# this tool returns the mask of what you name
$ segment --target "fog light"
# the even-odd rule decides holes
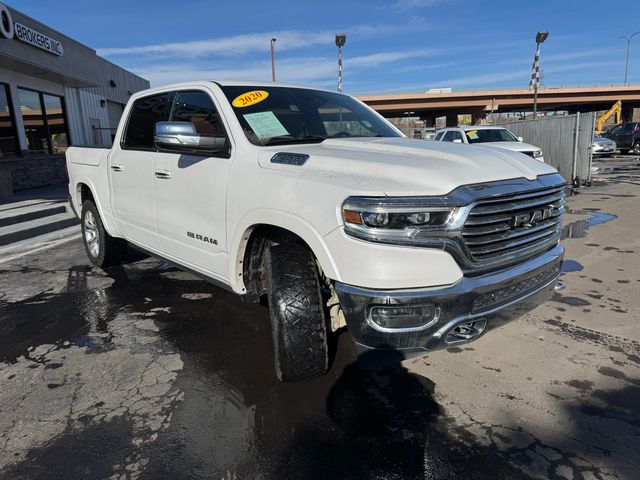
[[[434,323],[439,319],[440,313],[440,307],[436,304],[424,304],[422,305],[379,305],[373,306],[370,310],[370,317],[372,322],[381,327],[389,329],[397,329],[427,327]]]

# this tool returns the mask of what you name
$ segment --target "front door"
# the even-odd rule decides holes
[[[213,156],[178,154],[161,154],[157,156],[154,167],[156,200],[156,224],[164,255],[168,258],[223,281],[227,279],[226,226],[226,193],[228,174],[232,159],[228,149],[224,153]],[[170,121],[192,121],[199,135],[227,135],[211,93],[204,90],[177,91]]]
[[[154,146],[154,132],[155,122],[168,121],[174,96],[172,91],[137,99],[131,108],[121,144],[114,146],[109,163],[109,172],[111,179],[112,205],[118,225],[125,238],[152,251],[161,252],[161,247],[155,224],[155,185],[154,164],[157,158],[164,155],[157,152]]]

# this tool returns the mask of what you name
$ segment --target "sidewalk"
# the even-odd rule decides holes
[[[68,192],[66,183],[16,192],[13,196],[0,199],[0,263],[4,262],[40,248],[49,247],[54,244],[76,238],[80,232],[79,223],[67,202]]]

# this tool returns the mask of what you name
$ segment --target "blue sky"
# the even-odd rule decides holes
[[[97,50],[99,54],[149,79],[154,86],[179,81],[222,78],[270,81],[269,38],[276,36],[276,60],[278,81],[335,89],[337,71],[334,33],[343,32],[348,36],[344,52],[344,91],[354,93],[424,90],[428,88],[481,89],[499,87],[526,87],[529,79],[536,31],[546,29],[551,33],[542,47],[543,84],[548,86],[623,83],[626,42],[617,37],[640,30],[640,21],[633,11],[636,0],[606,2],[557,0],[459,2],[451,0],[328,1],[318,2],[181,0],[87,2],[83,0],[56,0],[55,5],[39,0],[15,0],[12,6]],[[640,33],[631,44],[629,82],[640,84]]]

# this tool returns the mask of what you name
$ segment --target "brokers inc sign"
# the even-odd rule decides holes
[[[14,38],[55,55],[62,56],[64,52],[64,48],[60,42],[48,36],[37,31],[18,22],[13,22],[9,9],[4,5],[0,3],[0,32],[5,38],[10,39]]]

